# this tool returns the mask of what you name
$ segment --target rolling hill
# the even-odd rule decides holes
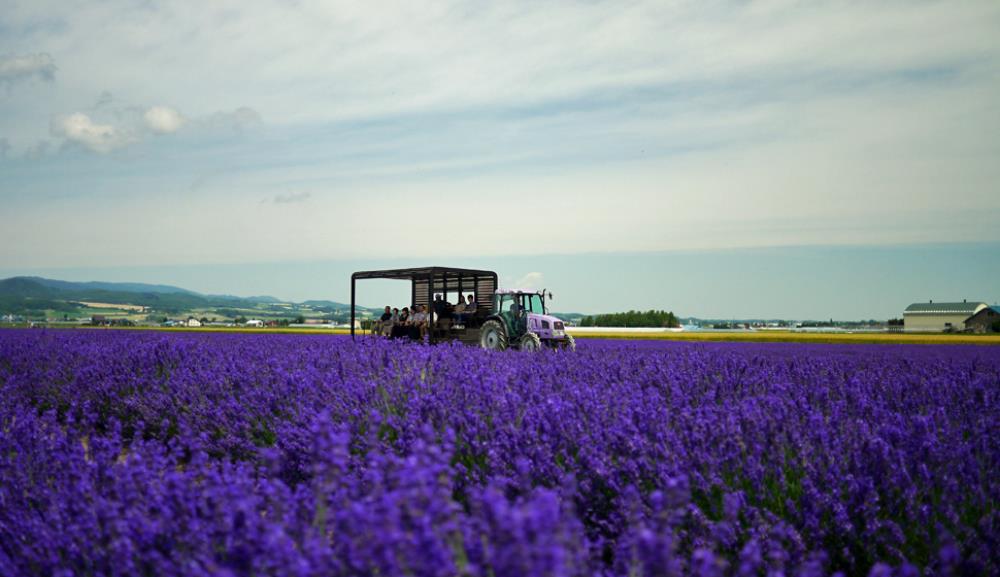
[[[309,301],[305,303],[289,303],[270,296],[252,297],[240,297],[225,295],[206,295],[176,286],[138,283],[92,282],[74,282],[34,277],[14,277],[0,280],[0,314],[35,316],[51,311],[66,315],[80,312],[89,307],[88,303],[100,303],[104,305],[126,305],[146,308],[149,314],[172,316],[188,314],[202,315],[214,312],[219,317],[231,317],[251,315],[292,317],[297,316],[340,316],[349,310],[349,305],[332,301]],[[363,311],[368,309],[359,307]]]

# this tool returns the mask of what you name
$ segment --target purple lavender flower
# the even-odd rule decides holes
[[[692,343],[584,341],[575,354],[494,354],[462,346],[363,341],[328,336],[0,330],[0,575],[633,575],[998,575],[995,553],[1000,542],[1000,347]]]

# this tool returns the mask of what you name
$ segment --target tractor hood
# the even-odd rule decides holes
[[[527,320],[527,324],[528,330],[537,334],[542,340],[553,339],[564,339],[566,334],[563,321],[554,316],[532,313],[528,313]]]

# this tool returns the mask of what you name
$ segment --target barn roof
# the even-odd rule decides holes
[[[982,308],[988,306],[984,303],[976,301],[970,302],[938,302],[916,303],[911,304],[905,309],[904,314],[963,314],[972,315]]]
[[[984,314],[988,315],[991,314],[985,311],[989,311],[993,314],[1000,314],[1000,306],[996,305],[991,306],[987,306],[980,310],[976,312],[976,315]]]

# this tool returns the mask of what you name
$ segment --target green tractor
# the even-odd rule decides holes
[[[492,311],[480,327],[480,345],[484,348],[494,350],[504,350],[510,347],[528,351],[537,351],[543,347],[575,350],[575,339],[566,333],[564,322],[548,313],[545,306],[546,296],[551,298],[551,294],[544,291],[528,291],[513,289],[499,289],[493,294]]]

